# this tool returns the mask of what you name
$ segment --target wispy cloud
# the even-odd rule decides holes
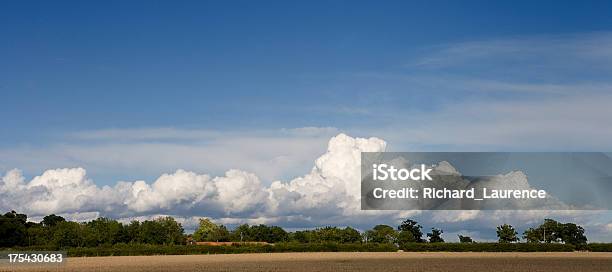
[[[391,149],[430,150],[551,150],[598,151],[611,149],[612,130],[607,124],[612,113],[609,106],[612,102],[612,32],[597,32],[584,34],[558,35],[544,35],[473,41],[444,45],[433,48],[428,53],[416,58],[402,69],[384,72],[376,71],[353,74],[349,81],[354,83],[354,88],[360,90],[361,86],[369,86],[384,96],[369,108],[375,114],[368,116],[366,125],[344,128],[351,132],[381,136],[389,140]]]
[[[218,174],[224,173],[227,169],[239,168],[255,173],[267,182],[280,178],[291,176],[309,169],[310,162],[325,150],[325,144],[331,136],[337,134],[340,130],[329,127],[304,127],[304,128],[234,131],[163,128],[109,129],[69,133],[57,141],[44,146],[34,146],[24,145],[1,149],[0,154],[0,170],[5,171],[17,167],[31,174],[51,168],[76,167],[86,167],[91,175],[102,180],[126,177],[126,173],[131,177],[155,177],[161,173],[183,168],[199,171]]]
[[[496,61],[500,69],[517,68],[521,65],[533,65],[533,69],[545,68],[558,69],[579,69],[583,66],[598,64],[597,69],[612,68],[612,32],[595,32],[586,34],[585,33],[558,35],[544,35],[482,40],[444,45],[432,48],[433,53],[419,59],[407,65],[409,67],[434,68],[443,68],[476,65],[487,66]],[[563,63],[582,64],[578,67],[574,66],[568,67]]]
[[[386,129],[376,128],[379,134],[391,139],[392,147],[427,149],[433,147],[456,150],[481,150],[560,151],[605,151],[611,149],[612,128],[606,125],[612,115],[612,95],[573,95],[554,98],[540,99],[536,101],[522,100],[499,101],[481,100],[450,104],[435,112],[425,112],[405,116],[399,113]],[[398,126],[403,123],[412,126]]]
[[[127,141],[134,140],[192,140],[203,141],[220,137],[223,133],[219,131],[199,129],[187,129],[163,127],[161,128],[139,128],[117,129],[104,129],[98,130],[80,131],[68,134],[69,137],[79,140],[100,140],[104,141],[123,140]]]

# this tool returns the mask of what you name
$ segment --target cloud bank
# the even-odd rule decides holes
[[[0,183],[0,208],[4,210],[15,209],[33,216],[40,216],[52,213],[96,213],[100,215],[121,218],[163,213],[187,216],[208,216],[216,218],[268,218],[275,221],[278,217],[308,220],[338,216],[350,216],[359,214],[359,174],[360,152],[385,151],[386,142],[376,138],[362,139],[341,134],[329,140],[328,151],[316,160],[311,172],[288,182],[275,181],[266,187],[255,174],[236,169],[229,170],[222,176],[212,176],[179,169],[172,173],[164,174],[151,183],[141,180],[131,182],[119,181],[113,186],[98,186],[88,177],[85,168],[50,169],[26,182],[21,170],[14,169],[7,172]]]
[[[312,170],[308,173],[288,181],[277,180],[266,186],[255,174],[236,169],[229,170],[222,176],[213,176],[179,169],[172,173],[164,174],[151,183],[142,180],[118,182],[112,186],[98,186],[88,177],[85,168],[51,169],[27,181],[20,170],[14,169],[5,173],[0,182],[0,210],[17,210],[35,218],[53,213],[65,215],[76,220],[89,220],[99,216],[105,216],[124,220],[149,218],[156,215],[174,215],[189,228],[196,224],[197,218],[205,216],[226,224],[249,223],[263,223],[276,224],[291,228],[303,228],[327,225],[353,225],[366,228],[379,223],[395,224],[405,217],[421,217],[425,224],[446,224],[450,234],[459,231],[478,234],[479,228],[474,226],[476,221],[493,226],[499,222],[516,222],[520,224],[534,224],[545,216],[553,215],[567,217],[596,226],[593,230],[605,233],[610,222],[591,222],[594,212],[558,211],[545,212],[523,211],[360,211],[360,152],[372,152],[385,151],[387,143],[379,138],[354,138],[340,133],[329,141],[327,151],[315,161]]]

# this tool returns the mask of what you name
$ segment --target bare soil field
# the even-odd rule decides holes
[[[437,252],[415,253],[411,252],[381,253],[344,253],[286,253],[207,255],[153,256],[89,257],[81,257],[69,258],[65,265],[40,267],[34,266],[0,266],[0,271],[156,271],[344,271],[382,271],[386,272],[397,271],[451,271],[456,272],[471,271],[552,271],[556,272],[573,271],[612,271],[612,253],[569,252],[565,253],[477,253],[473,252],[461,253]]]

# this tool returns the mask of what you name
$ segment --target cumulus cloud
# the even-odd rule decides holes
[[[272,217],[279,215],[291,216],[297,214],[312,216],[326,212],[333,214],[349,215],[358,210],[359,188],[354,182],[359,180],[359,171],[360,151],[384,151],[386,143],[378,138],[362,139],[340,134],[330,140],[327,152],[317,159],[311,172],[288,182],[276,181],[266,187],[255,174],[235,169],[227,171],[224,176],[214,177],[180,169],[171,174],[164,174],[151,183],[141,180],[132,182],[120,181],[112,187],[108,186],[98,187],[87,175],[84,168],[51,169],[27,182],[19,170],[8,171],[2,179],[0,187],[2,209],[18,209],[34,216],[52,213],[93,212],[116,217],[136,216],[153,213],[174,212],[187,215],[199,214],[204,216],[253,218],[261,216]]]
[[[113,193],[106,187],[102,188],[98,188],[91,180],[87,179],[85,170],[81,168],[74,168],[72,169],[57,169],[45,171],[43,174],[34,178],[29,182],[25,182],[21,172],[17,169],[9,171],[2,179],[2,184],[0,184],[0,191],[3,200],[2,205],[5,210],[14,207],[17,209],[29,212],[35,215],[57,212],[65,212],[86,210],[89,208],[99,208],[96,202],[104,198],[109,193]]]
[[[290,227],[312,227],[331,224],[365,226],[380,222],[395,224],[405,217],[421,216],[426,224],[444,223],[458,230],[469,229],[465,222],[499,222],[512,218],[526,224],[533,222],[534,218],[542,218],[543,213],[521,212],[440,211],[425,212],[417,211],[361,211],[360,206],[360,153],[386,151],[386,142],[377,138],[354,138],[340,133],[329,141],[327,151],[316,160],[310,172],[302,176],[286,181],[277,180],[266,186],[254,173],[233,169],[220,176],[212,176],[179,169],[172,173],[162,175],[150,184],[143,180],[131,181],[120,181],[112,186],[98,186],[89,178],[83,168],[50,169],[27,182],[20,170],[11,170],[5,173],[0,182],[0,210],[14,209],[36,218],[52,213],[61,214],[76,220],[89,220],[98,216],[106,216],[128,221],[134,219],[142,220],[161,215],[174,215],[189,228],[194,226],[200,216],[212,217],[218,222],[226,224],[251,223],[271,223]],[[451,165],[441,164],[440,170],[456,172]],[[582,216],[576,212],[567,216]]]

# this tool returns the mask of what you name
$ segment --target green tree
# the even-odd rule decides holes
[[[505,224],[497,227],[497,233],[498,239],[500,243],[508,243],[520,241],[519,240],[518,236],[517,238],[518,233],[511,225]]]
[[[300,243],[310,243],[312,240],[312,231],[297,231],[290,234],[290,240],[299,242]]]
[[[543,233],[542,233],[540,228],[530,228],[526,230],[525,230],[523,234],[523,238],[526,242],[531,243],[539,243],[543,241]]]
[[[561,242],[561,240],[562,224],[555,220],[551,219],[545,219],[543,224],[538,227],[538,231],[542,236],[542,240],[546,242],[546,243],[557,242]]]
[[[167,216],[169,217],[161,217],[151,221],[147,220],[140,224],[139,230],[138,240],[143,243],[154,244],[182,244],[184,241],[184,231],[180,223],[176,222],[174,218]]]
[[[222,242],[229,241],[229,232],[225,226],[223,225],[219,225],[218,228],[213,231],[209,237],[210,242],[211,241],[215,241]]]
[[[218,227],[217,225],[213,223],[210,219],[206,218],[203,218],[199,219],[199,224],[198,228],[193,234],[193,239],[197,241],[210,241],[210,236],[212,236],[212,234]]]
[[[550,219],[545,219],[543,224],[542,224],[536,228],[530,228],[523,232],[523,238],[528,242],[532,243],[547,242],[545,243],[560,242],[561,240],[561,226],[562,224],[554,220]]]
[[[326,226],[328,227],[319,228],[315,230],[309,231],[302,231],[297,234],[299,239],[303,240],[307,240],[307,242],[326,242],[349,243],[356,243],[361,242],[361,234],[357,230],[350,227],[346,227],[343,229],[336,227]]]
[[[184,230],[181,224],[176,221],[173,217],[168,216],[166,217],[162,217],[155,220],[157,223],[161,225],[163,241],[162,244],[184,244],[184,240],[185,238],[184,234]]]
[[[193,233],[193,239],[197,241],[229,241],[229,233],[225,226],[221,225],[217,225],[213,223],[210,219],[206,218],[201,218],[198,229]]]
[[[27,228],[27,238],[26,238],[28,247],[29,246],[40,245],[45,245],[50,242],[48,240],[49,233],[47,229],[40,224],[33,224],[28,227]]]
[[[410,231],[401,230],[398,235],[397,242],[400,246],[405,244],[408,243],[413,243],[417,242],[412,232]]]
[[[415,242],[425,242],[422,238],[423,234],[421,230],[422,226],[417,223],[416,221],[409,219],[408,219],[404,221],[398,226],[398,231],[406,231],[411,232],[415,240]]]
[[[429,242],[432,243],[440,243],[444,242],[443,237],[442,239],[441,234],[444,232],[440,229],[432,228],[431,233],[427,233],[427,237],[429,237]]]
[[[315,231],[317,237],[319,241],[328,242],[340,242],[341,238],[340,232],[342,232],[337,227],[325,226],[327,227],[320,228],[316,230]]]
[[[460,243],[473,243],[473,242],[472,238],[468,236],[458,235],[458,236]]]
[[[51,244],[60,248],[73,247],[80,247],[84,246],[84,239],[85,225],[75,222],[65,221],[61,221],[56,224],[53,228],[53,232],[51,240]]]
[[[577,225],[573,223],[564,223],[566,224],[562,224],[561,232],[560,237],[561,235],[561,240],[565,243],[575,245],[585,245],[587,242],[587,238],[584,234],[584,229],[580,226]]]
[[[154,221],[150,220],[146,220],[142,222],[141,221],[138,236],[138,241],[142,243],[149,244],[163,244],[164,239],[163,238],[163,231],[158,223]]]
[[[101,217],[86,223],[85,225],[86,229],[84,239],[87,246],[93,247],[101,245],[110,245],[115,244],[122,241],[121,236],[123,229],[122,224],[115,220],[110,219]]]
[[[393,227],[386,225],[376,225],[373,229],[366,232],[367,242],[380,243],[393,243],[393,244],[397,242],[397,236],[398,234]]]
[[[273,226],[269,228],[270,233],[267,242],[275,243],[285,241],[289,240],[288,239],[288,233],[282,228],[278,226]]]
[[[125,240],[126,243],[142,243],[144,242],[141,238],[140,234],[141,230],[141,225],[139,221],[133,220],[124,228],[126,237]]]
[[[235,228],[230,234],[230,240],[233,241],[241,242],[246,241],[253,241],[250,236],[250,229],[248,224],[242,224]]]
[[[27,241],[26,240],[27,229],[26,228],[27,216],[24,214],[20,214],[14,211],[12,211],[4,214],[5,215],[0,215],[0,247],[10,247],[18,245],[26,245]]]
[[[260,242],[268,240],[268,236],[269,230],[267,226],[262,224],[258,225],[254,225],[249,227],[249,236],[251,239],[251,241],[260,241]]]
[[[346,227],[340,231],[340,236],[341,234],[340,241],[342,243],[357,243],[361,242],[361,234],[355,229],[350,227]]]
[[[584,234],[584,228],[573,223],[561,223],[552,219],[545,219],[543,224],[542,224],[536,228],[529,228],[523,233],[523,237],[527,242],[534,243],[546,242],[547,243],[554,243],[561,242],[576,245],[581,245],[586,244],[587,240],[586,236]]]
[[[56,226],[59,222],[62,222],[67,221],[63,217],[55,215],[56,214],[52,214],[44,217],[41,223],[45,227],[52,227]]]
[[[253,241],[260,241],[265,242],[274,243],[282,241],[286,241],[288,239],[288,235],[285,230],[280,227],[276,226],[268,226],[262,224],[249,227],[249,238]]]

